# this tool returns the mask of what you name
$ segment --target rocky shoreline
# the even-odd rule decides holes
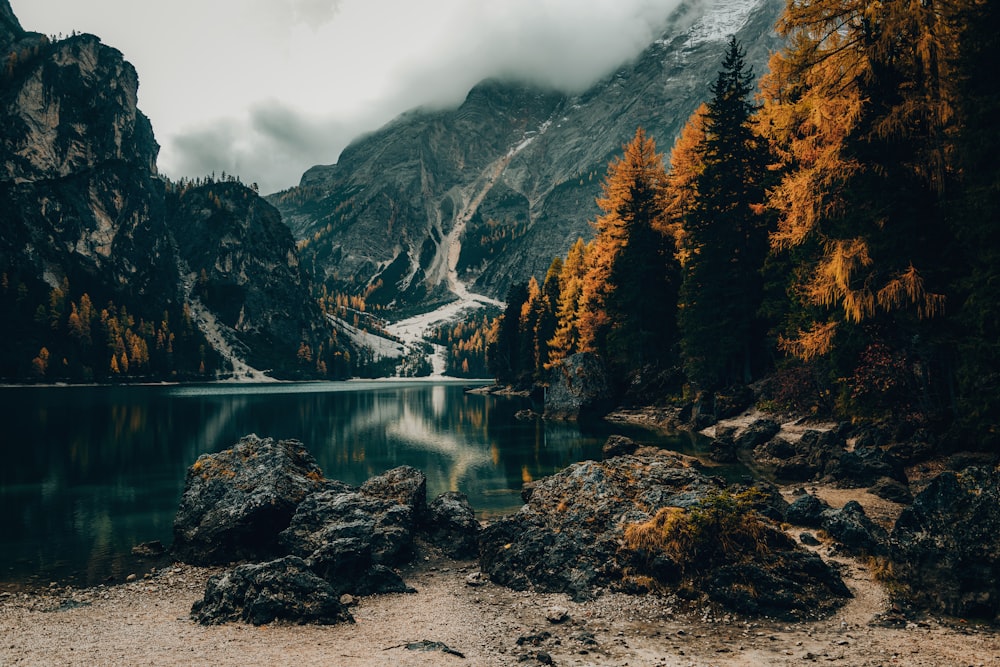
[[[454,561],[431,547],[420,546],[417,559],[400,573],[418,592],[375,595],[352,601],[353,624],[307,625],[279,622],[258,626],[235,623],[207,626],[191,622],[188,611],[211,577],[221,573],[221,568],[174,564],[147,580],[85,589],[59,588],[27,594],[0,594],[0,663],[7,665],[215,665],[220,667],[262,664],[307,666],[336,664],[363,667],[371,665],[621,665],[659,667],[678,665],[717,665],[721,667],[780,666],[829,663],[837,665],[1000,666],[1000,638],[993,627],[931,615],[887,623],[896,612],[865,562],[828,554],[828,545],[817,548],[836,563],[854,597],[826,619],[794,622],[744,618],[661,594],[636,595],[610,592],[580,603],[563,594],[515,591],[488,581],[468,582],[479,565],[473,560]]]
[[[752,411],[709,426],[713,456],[795,458],[823,469],[806,482],[728,486],[699,461],[613,436],[605,447],[605,460],[579,463],[524,487],[522,510],[480,525],[462,494],[448,493],[428,501],[422,472],[403,466],[355,487],[325,478],[301,443],[248,436],[226,451],[200,457],[191,467],[175,523],[174,564],[121,585],[0,594],[0,628],[11,641],[0,647],[1,664],[49,664],[55,655],[68,664],[236,664],[239,655],[271,655],[273,664],[320,664],[334,654],[342,664],[507,664],[754,665],[822,660],[861,665],[1000,665],[1000,638],[992,622],[997,613],[995,508],[1000,497],[1000,475],[989,465],[942,471],[911,484],[921,464],[903,465],[887,456],[894,445],[877,446],[884,456],[860,455],[864,438],[838,424],[780,420]],[[682,416],[677,410],[646,409],[614,412],[609,420],[675,429]],[[886,492],[882,479],[893,479],[913,496]],[[126,637],[155,637],[156,658],[145,641],[123,644]],[[70,630],[85,627],[85,640]]]

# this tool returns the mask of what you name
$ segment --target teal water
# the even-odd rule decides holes
[[[427,474],[429,498],[448,490],[464,491],[479,514],[486,517],[518,508],[522,483],[553,473],[574,462],[598,458],[607,435],[617,433],[691,453],[698,445],[688,436],[671,437],[612,425],[583,426],[516,419],[514,413],[527,406],[523,400],[465,393],[468,382],[359,381],[355,382],[193,386],[0,388],[0,554],[0,589],[60,582],[91,585],[150,567],[130,556],[132,545],[156,539],[170,545],[173,516],[183,488],[186,469],[200,454],[225,450],[246,434],[302,440],[328,477],[357,485],[393,467],[409,464]]]

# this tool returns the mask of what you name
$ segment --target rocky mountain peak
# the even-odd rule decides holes
[[[10,7],[9,0],[0,0],[0,49],[7,50],[11,44],[18,40],[24,35],[24,31],[15,15]]]
[[[42,35],[23,31],[6,0],[0,0],[0,38],[9,52],[0,75],[0,273],[2,277],[0,339],[14,342],[0,350],[0,378],[83,381],[213,378],[216,371],[255,377],[247,361],[285,377],[345,376],[348,362],[333,368],[341,350],[301,275],[294,241],[275,210],[238,181],[198,180],[198,187],[179,187],[160,178],[155,167],[159,149],[150,122],[137,107],[138,75],[122,54],[91,35],[77,35],[54,42]]]
[[[456,109],[411,111],[348,146],[334,165],[316,167],[305,173],[299,186],[270,198],[304,246],[304,264],[314,269],[314,279],[336,292],[363,293],[378,303],[395,306],[422,305],[447,297],[457,280],[486,295],[502,298],[511,283],[542,277],[553,257],[563,255],[578,237],[590,238],[602,181],[609,162],[641,125],[666,153],[694,109],[709,96],[709,86],[719,68],[727,39],[733,33],[746,47],[748,60],[759,74],[779,41],[772,27],[784,3],[779,0],[708,0],[683,3],[667,22],[666,31],[639,56],[579,94],[571,95],[510,81],[487,80],[474,87]]]

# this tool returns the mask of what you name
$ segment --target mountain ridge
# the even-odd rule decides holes
[[[644,126],[664,153],[695,108],[706,98],[723,52],[723,29],[738,26],[737,37],[747,45],[748,60],[762,70],[771,49],[779,42],[772,25],[784,4],[778,0],[750,0],[740,3],[685,3],[671,16],[668,28],[642,54],[584,92],[575,95],[492,79],[476,85],[457,108],[445,110],[416,109],[351,142],[334,165],[318,165],[305,172],[298,187],[268,197],[301,241],[304,266],[329,290],[364,294],[380,305],[404,307],[450,298],[446,277],[437,270],[456,249],[443,243],[464,215],[466,227],[455,268],[471,287],[491,297],[502,297],[509,283],[543,276],[553,257],[563,255],[577,237],[593,235],[588,223],[597,215],[595,200],[608,164],[639,126]],[[465,193],[474,190],[488,166],[502,163],[490,186],[470,211]],[[397,158],[383,167],[386,154]]]
[[[139,76],[123,54],[88,33],[57,40],[23,30],[6,0],[0,0],[0,44],[8,50],[0,88],[0,197],[6,203],[0,212],[0,302],[5,316],[0,324],[0,378],[16,381],[134,381],[138,379],[209,379],[247,367],[247,359],[281,377],[343,377],[351,374],[340,345],[311,294],[290,234],[274,209],[249,188],[233,180],[222,183],[211,179],[195,188],[168,182],[156,170],[158,146],[150,121],[137,107]],[[188,267],[204,274],[203,295],[192,295]],[[240,299],[211,300],[212,291],[233,285]],[[227,211],[229,226],[220,235],[218,214]]]

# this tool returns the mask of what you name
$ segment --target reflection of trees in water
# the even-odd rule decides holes
[[[492,513],[517,507],[522,482],[551,474],[577,460],[598,457],[607,432],[584,432],[574,425],[515,419],[514,413],[527,405],[520,399],[465,394],[459,385],[387,384],[338,391],[294,392],[295,386],[250,390],[242,387],[176,391],[146,388],[80,388],[0,391],[0,413],[9,434],[0,444],[6,465],[0,467],[0,500],[6,510],[0,520],[0,577],[18,557],[29,561],[17,567],[43,569],[68,556],[95,578],[126,569],[129,549],[138,542],[159,538],[169,543],[172,520],[188,466],[202,453],[224,450],[246,434],[302,440],[328,476],[356,485],[397,465],[409,464],[426,472],[430,495],[455,488],[468,494],[476,510]]]

